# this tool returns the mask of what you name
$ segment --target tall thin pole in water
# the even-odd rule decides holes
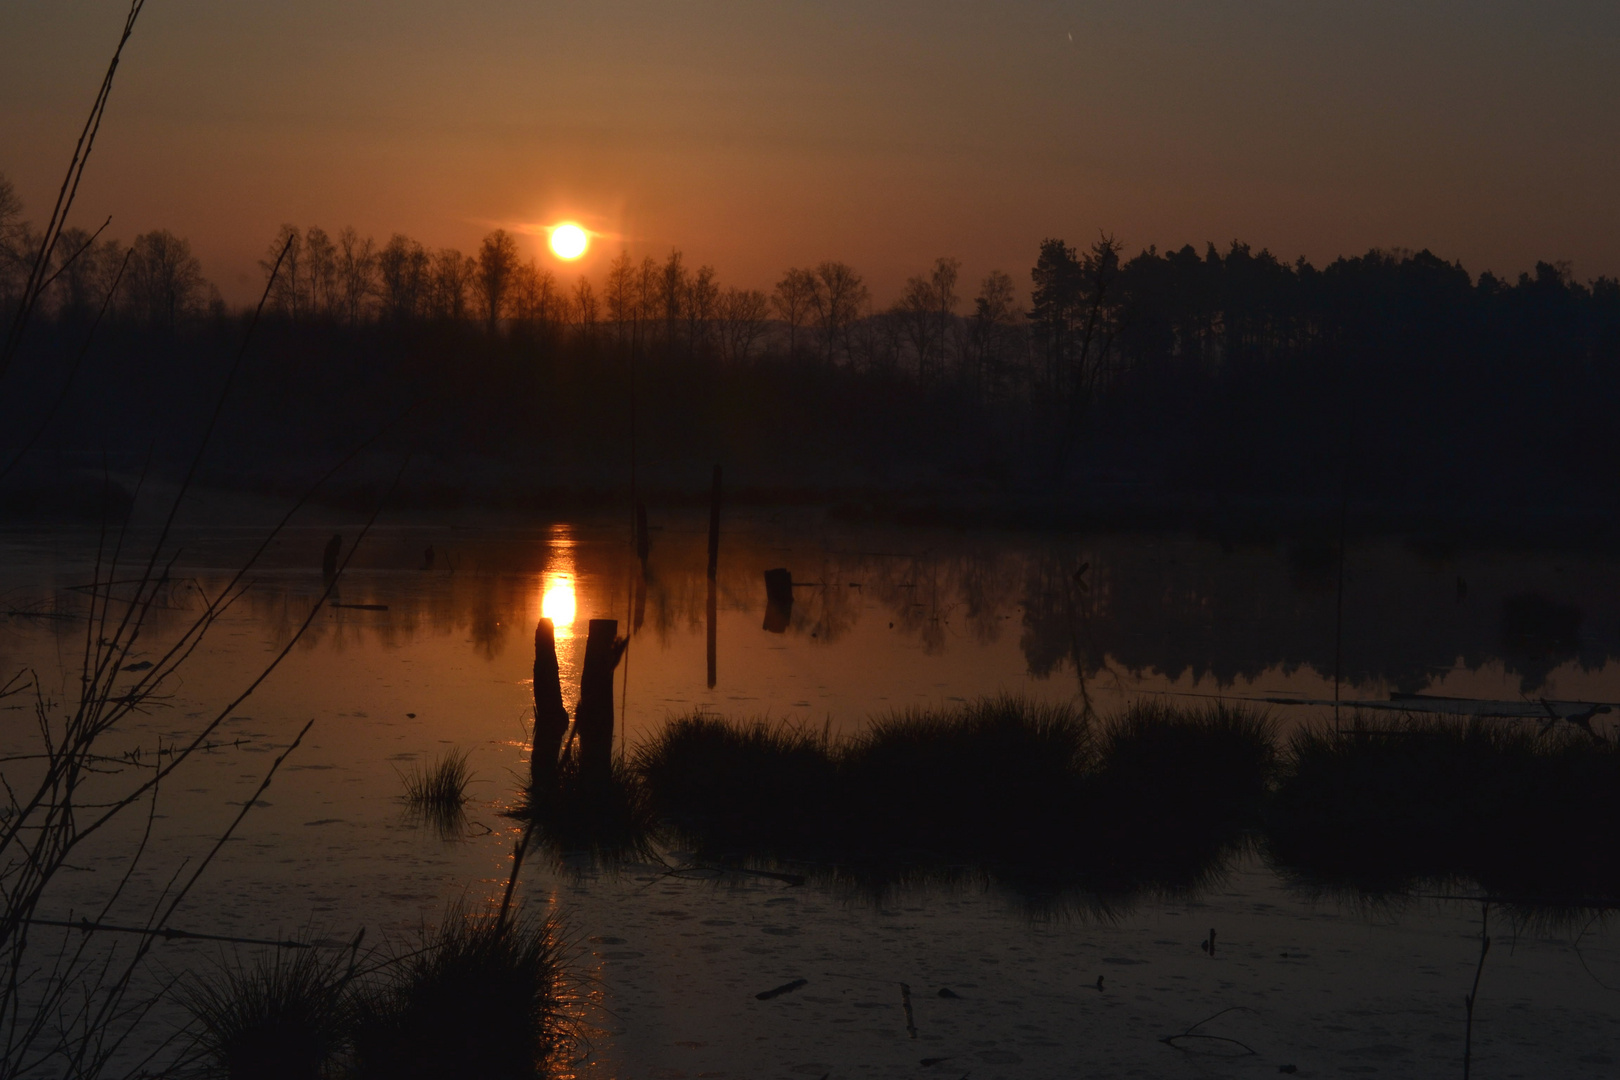
[[[1342,662],[1342,644],[1345,568],[1345,555],[1347,512],[1347,493],[1341,487],[1341,510],[1339,527],[1338,560],[1336,600],[1336,617],[1334,671],[1334,708],[1335,734],[1339,735]]]
[[[713,467],[707,570],[707,687],[713,689],[717,683],[717,573],[719,546],[720,512],[722,493],[722,469],[718,463]]]

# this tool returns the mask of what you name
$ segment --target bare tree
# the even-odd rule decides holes
[[[553,274],[548,270],[542,269],[531,259],[517,268],[514,277],[509,312],[513,318],[532,328],[543,336],[549,336],[554,323],[558,320],[558,308],[560,299]]]
[[[311,225],[306,231],[303,244],[303,263],[307,295],[307,311],[311,316],[330,317],[337,313],[339,305],[338,270],[337,248],[323,229]]]
[[[684,306],[689,283],[689,276],[684,266],[682,252],[672,249],[661,270],[658,283],[661,314],[664,322],[664,348],[672,354],[676,347],[681,328]]]
[[[815,272],[815,286],[810,299],[810,306],[821,341],[824,359],[830,364],[834,362],[839,348],[847,349],[846,330],[856,320],[868,301],[869,293],[859,274],[844,262],[828,261],[818,265]]]
[[[307,285],[303,259],[303,237],[296,225],[284,224],[258,263],[270,281],[268,304],[270,309],[295,320],[305,313]]]
[[[607,318],[612,325],[615,338],[620,345],[634,342],[639,314],[636,293],[636,268],[632,262],[627,248],[622,248],[608,268],[603,292]]]
[[[639,348],[651,335],[650,327],[661,318],[661,272],[658,262],[650,256],[645,256],[637,271],[635,279],[636,307],[637,316],[632,330],[639,330],[641,336],[639,340],[632,334],[632,348]]]
[[[434,318],[459,322],[467,317],[469,296],[477,268],[473,260],[456,249],[444,248],[432,255],[430,277],[430,313]]]
[[[481,310],[489,333],[495,333],[508,302],[508,296],[514,275],[519,265],[517,245],[513,237],[503,229],[496,229],[482,240],[477,260],[477,285]]]
[[[814,271],[801,268],[789,268],[776,286],[771,298],[772,306],[787,330],[788,340],[788,356],[790,360],[797,359],[799,329],[810,320],[813,309],[813,298],[817,290],[817,279]]]
[[[173,329],[179,321],[197,310],[206,287],[200,263],[193,255],[188,242],[166,230],[156,230],[136,237],[129,272],[131,297],[137,313],[153,325]]]
[[[1120,305],[1116,287],[1120,266],[1120,244],[1112,236],[1103,236],[1082,256],[1059,239],[1043,241],[1032,277],[1035,285],[1029,318],[1046,359],[1044,396],[1049,412],[1052,438],[1054,478],[1061,480],[1078,437],[1081,423],[1093,397],[1111,373],[1117,356],[1114,344],[1120,329]]]
[[[763,336],[771,305],[765,293],[758,290],[748,290],[730,287],[719,298],[719,342],[722,359],[729,363],[745,363],[750,360],[754,349]]]
[[[599,316],[598,300],[588,278],[581,274],[573,290],[572,301],[573,317],[580,340],[588,345],[594,344]]]
[[[706,351],[712,324],[718,314],[720,294],[714,267],[705,265],[700,267],[687,283],[683,305],[685,315],[688,353],[694,357]]]
[[[953,258],[939,257],[928,275],[909,277],[904,291],[893,309],[896,318],[903,327],[916,355],[918,376],[922,378],[937,378],[943,374],[948,364],[949,345],[953,335],[958,297],[955,290],[961,263]]]
[[[376,291],[377,258],[373,240],[369,237],[362,239],[352,227],[346,227],[339,236],[337,247],[337,281],[343,317],[353,326],[361,322],[368,300]]]
[[[408,321],[425,313],[428,300],[431,258],[420,243],[400,234],[394,234],[378,255],[378,268],[383,310],[386,316],[395,321]]]
[[[0,306],[0,318],[8,319],[12,316],[21,297],[27,277],[32,249],[37,247],[22,216],[23,206],[10,179],[0,173]]]
[[[994,270],[986,276],[974,301],[974,312],[968,322],[964,351],[964,364],[980,398],[993,398],[1000,392],[1011,358],[1019,344],[1018,328],[1022,314],[1018,307],[1013,279],[1005,272]]]
[[[907,322],[897,305],[889,310],[873,311],[869,301],[864,312],[850,327],[848,335],[851,359],[868,371],[893,372],[900,367],[908,337]]]
[[[49,300],[59,318],[73,321],[82,320],[101,304],[106,292],[102,287],[103,265],[111,248],[117,247],[111,241],[101,242],[83,228],[70,227],[61,230],[57,251],[53,257],[52,273],[54,280],[49,289]]]

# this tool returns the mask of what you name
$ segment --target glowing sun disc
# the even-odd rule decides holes
[[[586,252],[589,242],[588,233],[577,224],[565,223],[552,228],[550,239],[550,247],[554,254],[565,260],[575,260]]]

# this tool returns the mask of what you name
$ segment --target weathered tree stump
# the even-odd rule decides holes
[[[322,565],[323,581],[329,585],[335,578],[338,572],[339,558],[342,546],[342,536],[335,533],[325,546]]]
[[[556,650],[553,620],[541,617],[535,632],[535,654],[533,672],[534,710],[535,714],[533,747],[531,753],[531,785],[537,789],[549,789],[556,784],[558,760],[570,718],[562,699],[559,662]]]
[[[613,674],[629,641],[616,636],[617,619],[592,619],[589,623],[579,701],[575,715],[575,731],[579,741],[579,760],[581,777],[588,780],[605,781],[611,776],[614,727]]]
[[[773,568],[765,571],[764,576],[767,595],[767,605],[763,627],[765,631],[773,633],[784,633],[790,623],[793,604],[793,585],[790,571],[785,568]]]

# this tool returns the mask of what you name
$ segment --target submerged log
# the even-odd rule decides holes
[[[592,619],[589,623],[579,701],[575,716],[575,730],[579,740],[581,776],[604,781],[611,775],[612,747],[614,732],[613,675],[628,643],[628,639],[617,637],[617,619]]]
[[[562,699],[559,662],[556,651],[553,620],[541,617],[535,632],[535,653],[533,673],[534,710],[535,714],[533,746],[531,752],[531,784],[537,788],[555,785],[559,755],[569,722],[568,713]]]

